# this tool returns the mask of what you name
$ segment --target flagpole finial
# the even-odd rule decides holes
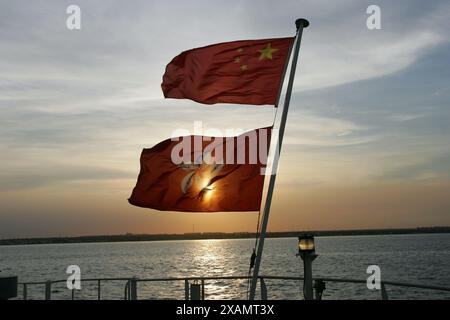
[[[307,28],[309,25],[309,21],[305,19],[301,18],[299,20],[298,18],[295,22],[297,29],[301,28],[299,27]]]

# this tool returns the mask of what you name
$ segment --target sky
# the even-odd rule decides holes
[[[360,0],[324,1],[313,0],[259,1],[230,0],[164,1],[50,1],[0,0],[0,238],[91,235],[97,234],[255,231],[258,213],[184,213],[162,212],[130,206],[127,201],[138,176],[140,151],[172,136],[176,129],[193,130],[195,121],[202,121],[204,128],[247,130],[272,124],[275,111],[271,106],[218,105],[206,106],[187,100],[164,100],[160,86],[166,64],[181,51],[224,41],[294,36],[294,19],[305,17],[312,23],[304,32],[268,231],[388,228],[450,225],[450,26],[450,3],[446,1],[366,1]],[[66,9],[71,3],[81,7],[81,30],[68,30]],[[381,8],[381,29],[368,30],[366,8],[373,3]]]

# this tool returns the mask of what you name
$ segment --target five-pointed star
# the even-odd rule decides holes
[[[272,53],[273,53],[279,50],[271,47],[271,43],[270,43],[263,49],[257,51],[261,54],[259,58],[260,61],[267,59],[273,60],[272,59]]]

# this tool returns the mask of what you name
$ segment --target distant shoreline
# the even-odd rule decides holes
[[[196,233],[174,234],[135,234],[113,235],[86,236],[72,237],[58,237],[36,238],[10,239],[0,239],[0,246],[13,245],[52,244],[77,243],[121,242],[157,241],[180,240],[202,240],[225,239],[248,239],[255,238],[255,233],[247,232],[226,233],[212,232],[210,233]],[[374,229],[352,230],[299,231],[277,232],[269,232],[266,238],[277,238],[296,237],[301,234],[305,233],[312,234],[316,236],[344,236],[367,235],[384,235],[407,234],[425,234],[450,233],[450,226],[444,227],[427,227],[394,229]]]

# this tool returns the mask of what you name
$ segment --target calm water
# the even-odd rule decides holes
[[[254,239],[236,240],[209,240],[78,244],[61,244],[18,246],[0,246],[0,274],[17,274],[21,282],[66,279],[65,271],[68,265],[76,264],[80,266],[83,278],[108,277],[136,277],[143,278],[196,276],[219,276],[246,275]],[[340,277],[367,279],[366,269],[368,265],[380,265],[383,280],[399,281],[444,286],[450,287],[450,234],[408,235],[321,237],[315,239],[318,256],[313,267],[315,276]],[[293,238],[267,239],[261,274],[272,275],[302,276],[301,260],[296,256],[297,239]],[[380,292],[368,290],[365,284],[327,284],[323,299],[379,299]],[[246,280],[207,281],[206,299],[241,299],[246,298]],[[184,282],[168,283],[139,283],[139,299],[184,299]],[[266,280],[269,298],[276,299],[301,299],[300,283],[295,281],[284,281]],[[397,287],[387,287],[390,298],[405,299],[450,299],[450,293]],[[123,299],[125,282],[102,283],[102,298]],[[77,292],[77,298],[90,299],[96,298],[96,284],[83,284],[81,292]],[[69,298],[70,294],[63,284],[53,286],[52,298]],[[43,299],[43,285],[28,288],[30,298]]]

